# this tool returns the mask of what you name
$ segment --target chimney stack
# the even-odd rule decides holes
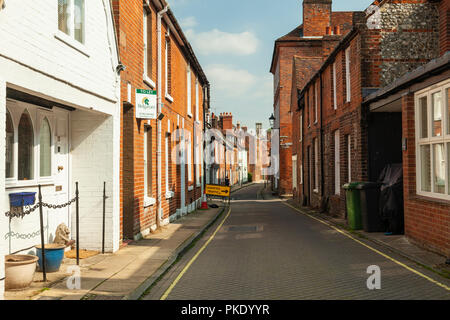
[[[323,36],[324,32],[328,32],[327,27],[331,27],[332,4],[332,0],[303,0],[303,37],[312,37]]]

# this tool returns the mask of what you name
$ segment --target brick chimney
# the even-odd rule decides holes
[[[303,37],[320,36],[324,36],[327,31],[327,27],[331,27],[332,0],[303,0]]]
[[[233,122],[232,124],[233,117],[231,113],[223,113],[220,115],[221,121],[220,119],[222,129],[225,130],[232,130],[233,128]]]

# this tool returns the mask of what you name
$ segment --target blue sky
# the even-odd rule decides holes
[[[273,111],[273,85],[272,76],[269,71],[273,50],[274,40],[287,33],[302,23],[302,0],[193,0],[168,0],[170,6],[182,27],[196,54],[211,84],[211,103],[212,111],[218,114],[222,112],[232,112],[234,117],[233,122],[239,121],[250,128],[254,128],[256,122],[262,122],[267,129],[269,125],[268,119]],[[364,11],[374,0],[333,0],[333,11]]]

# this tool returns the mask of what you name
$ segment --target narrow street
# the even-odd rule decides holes
[[[230,214],[226,211],[221,218],[204,236],[142,299],[149,300],[158,300],[163,297],[169,300],[266,300],[277,299],[286,300],[309,299],[450,299],[450,292],[440,285],[450,286],[449,281],[382,248],[364,240],[358,239],[370,247],[380,251],[392,258],[395,262],[380,255],[369,248],[337,231],[289,207],[277,199],[271,200],[261,200],[261,191],[264,185],[255,185],[234,193]],[[381,290],[369,290],[366,284],[368,277],[367,268],[373,265],[379,266],[381,270]],[[225,217],[224,224],[214,233]],[[189,265],[188,264],[193,257],[197,258]],[[201,248],[205,249],[198,254]]]

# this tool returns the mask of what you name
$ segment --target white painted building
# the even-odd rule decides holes
[[[42,185],[43,201],[52,204],[64,203],[75,197],[75,182],[79,182],[80,198],[80,245],[82,249],[100,249],[102,238],[102,217],[103,181],[107,185],[106,218],[106,250],[110,252],[118,250],[120,222],[119,201],[120,112],[120,79],[117,71],[119,61],[110,0],[6,0],[4,9],[0,11],[0,147],[7,151],[0,153],[0,173],[4,179],[0,179],[0,207],[2,211],[0,217],[0,296],[3,292],[4,278],[4,255],[11,253],[32,253],[34,246],[40,243],[39,210],[22,218],[7,218],[4,213],[10,210],[9,194],[21,192],[37,192],[38,185]],[[71,237],[75,239],[75,205],[69,208],[50,210],[44,207],[45,241],[52,242],[58,225],[63,222],[68,225],[72,232]]]

